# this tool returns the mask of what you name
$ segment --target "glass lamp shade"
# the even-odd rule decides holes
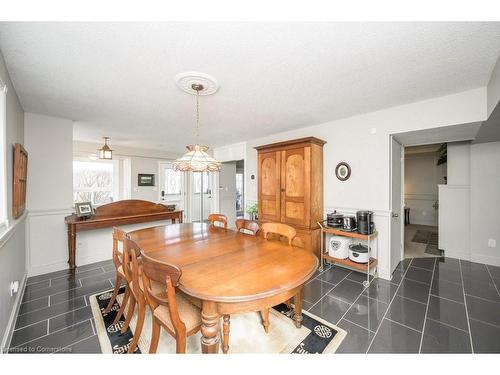
[[[220,163],[212,157],[205,152],[210,148],[207,146],[201,145],[195,144],[197,145],[191,145],[185,146],[189,151],[180,158],[173,162],[173,169],[177,171],[181,171],[204,172],[206,171],[211,172],[219,172],[221,168],[221,163]]]
[[[112,160],[112,151],[106,143],[100,150],[99,148],[99,159],[110,160]]]

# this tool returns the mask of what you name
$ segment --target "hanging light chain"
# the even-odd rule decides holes
[[[199,90],[196,90],[196,134],[195,132],[196,139],[196,143],[198,143],[199,135]]]

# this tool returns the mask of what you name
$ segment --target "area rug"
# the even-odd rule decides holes
[[[424,230],[417,230],[413,238],[412,237],[412,242],[420,243],[422,244],[426,244],[425,253],[439,256],[443,256],[444,251],[438,248],[438,233]]]
[[[308,312],[303,311],[303,320],[301,329],[296,328],[291,317],[291,312],[285,304],[281,304],[270,309],[270,322],[269,333],[266,334],[262,326],[259,313],[252,313],[238,314],[231,316],[229,347],[229,353],[292,353],[305,354],[312,353],[334,353],[346,336],[346,332],[338,327]],[[122,288],[113,307],[109,313],[103,313],[111,298],[112,290],[94,295],[89,298],[100,344],[102,353],[122,354],[127,352],[136,326],[137,307],[131,320],[130,328],[121,336],[120,331],[125,320],[123,316],[117,324],[112,324],[124,296]],[[135,353],[148,353],[149,349],[151,333],[151,312],[147,307],[144,327]],[[157,353],[175,353],[175,340],[162,329]],[[201,332],[188,337],[186,349],[187,353],[196,354],[201,353]]]
[[[431,233],[430,231],[422,230],[417,230],[415,234],[412,239],[412,242],[416,242],[419,243],[428,244],[430,235]]]

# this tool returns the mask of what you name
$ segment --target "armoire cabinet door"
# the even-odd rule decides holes
[[[280,222],[280,151],[274,151],[274,152],[260,153],[258,162],[259,166],[259,219]]]
[[[310,218],[310,190],[311,172],[310,167],[311,147],[302,147],[300,148],[292,148],[281,152],[281,222],[290,224],[301,227],[308,227]]]

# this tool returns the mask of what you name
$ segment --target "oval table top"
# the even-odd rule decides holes
[[[278,241],[269,241],[259,237],[201,223],[185,223],[153,227],[130,232],[129,235],[149,256],[178,266],[182,272],[179,286],[182,291],[198,299],[220,302],[236,302],[251,301],[272,296],[294,288],[307,282],[318,267],[318,260],[314,254],[307,250],[290,246]]]

